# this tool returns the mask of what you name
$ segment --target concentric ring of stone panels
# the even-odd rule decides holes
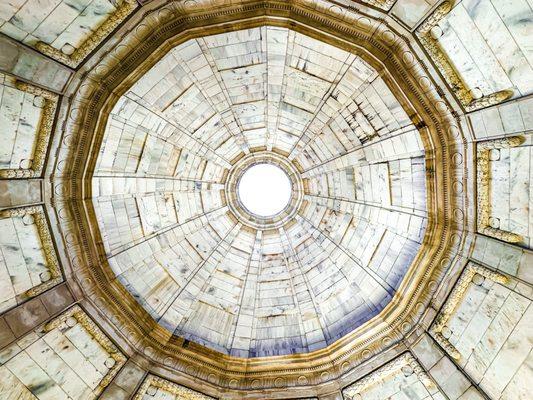
[[[273,152],[263,151],[258,152],[252,152],[236,163],[231,170],[225,185],[225,194],[229,208],[234,214],[238,221],[252,228],[261,230],[274,229],[281,227],[293,219],[301,206],[304,193],[304,186],[299,172],[294,164],[290,162],[287,158]],[[280,168],[289,178],[291,185],[291,194],[289,202],[285,208],[280,212],[272,216],[264,217],[255,214],[248,211],[239,198],[237,187],[241,178],[246,171],[253,166],[259,164],[271,164]]]
[[[93,179],[93,203],[107,259],[117,279],[158,323],[173,333],[226,354],[249,357],[302,353],[324,348],[376,316],[389,303],[421,246],[427,222],[423,143],[416,128],[380,75],[358,56],[286,28],[265,26],[188,40],[171,50],[123,94],[110,112]],[[287,209],[271,220],[259,219],[246,212],[235,197],[235,184],[244,168],[261,157],[284,168],[293,182],[293,196]]]

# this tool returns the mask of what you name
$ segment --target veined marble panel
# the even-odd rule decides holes
[[[0,148],[0,169],[4,170],[9,169],[27,169],[31,167],[34,152],[36,148],[41,120],[45,103],[45,99],[33,93],[29,93],[17,87],[15,78],[0,73],[0,126],[2,141],[2,145]]]
[[[489,139],[493,137],[522,134],[522,133],[533,131],[533,97],[526,97],[475,112],[468,115],[470,121],[472,126],[474,135],[477,140]]]
[[[445,350],[452,355],[463,369],[483,391],[493,399],[518,400],[525,400],[529,398],[529,383],[533,378],[533,373],[530,367],[532,361],[533,339],[533,313],[531,289],[471,263],[467,267],[466,271],[437,318],[439,331],[438,335],[442,335]]]
[[[0,210],[0,313],[36,295],[62,281],[62,278],[43,208],[40,205],[15,209]]]
[[[533,93],[533,51],[531,47],[531,22],[533,15],[531,4],[524,0],[513,0],[504,2],[488,0],[462,0],[452,10],[431,33],[462,78],[467,87],[475,93],[474,98],[488,95],[502,90],[513,89],[517,97]]]
[[[490,174],[491,178],[490,191],[491,226],[502,230],[519,234],[522,238],[520,244],[528,248],[533,248],[533,143],[533,134],[527,134],[525,143],[516,147],[497,149],[491,150]]]
[[[95,399],[109,383],[125,362],[125,357],[101,331],[80,307],[76,306],[32,332],[25,337],[2,352],[0,358],[0,398],[52,400],[65,400],[69,399],[84,400]]]
[[[410,353],[406,353],[344,389],[343,394],[344,398],[350,400],[372,400],[395,399],[424,400],[440,400],[446,398],[444,392],[441,391]]]
[[[397,0],[392,8],[392,14],[398,18],[409,27],[412,28],[416,26],[431,9],[439,0]]]
[[[0,32],[21,42],[37,49],[71,66],[75,66],[108,34],[136,7],[136,2],[132,0],[109,1],[105,0],[8,0],[0,3]]]

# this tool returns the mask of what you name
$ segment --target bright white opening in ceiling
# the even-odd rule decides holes
[[[271,164],[257,164],[245,171],[240,180],[237,187],[237,193],[244,207],[251,213],[264,217],[272,216],[282,211],[288,205],[291,195],[291,184],[289,179],[283,170],[276,166]]]

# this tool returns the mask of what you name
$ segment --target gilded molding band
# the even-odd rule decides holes
[[[35,47],[44,54],[70,67],[75,68],[122,22],[134,11],[138,3],[134,0],[123,0],[114,13],[109,16],[100,26],[96,28],[95,32],[86,39],[73,53],[69,55],[43,42],[38,42]]]
[[[419,363],[412,355],[411,353],[406,353],[361,379],[343,390],[343,395],[350,400],[355,399],[357,395],[371,387],[383,381],[387,377],[392,375],[400,371],[406,367],[416,374],[425,387],[429,389],[435,387],[435,384]]]
[[[451,1],[445,1],[437,7],[433,13],[420,25],[416,32],[423,46],[428,53],[447,83],[450,87],[467,112],[469,112],[488,107],[502,102],[512,97],[513,91],[509,89],[500,91],[475,99],[454,67],[441,48],[437,39],[433,38],[431,32],[446,16],[453,8]]]
[[[126,362],[126,358],[112,342],[79,306],[74,306],[61,315],[57,318],[44,325],[45,332],[48,332],[67,322],[71,317],[84,328],[109,355],[115,362],[94,390],[95,394],[100,394],[111,382],[122,366]]]
[[[490,212],[491,208],[490,203],[490,150],[514,147],[518,146],[526,140],[523,136],[513,136],[505,138],[481,142],[477,142],[477,227],[479,232],[506,242],[515,243],[522,241],[521,235],[514,233],[498,229],[490,226]]]
[[[34,297],[63,281],[63,279],[58,260],[52,240],[43,208],[40,206],[29,206],[31,207],[14,208],[0,211],[0,218],[23,217],[27,215],[33,216],[46,260],[46,266],[50,274],[50,278],[39,285],[29,289],[24,293],[29,298]]]
[[[180,385],[162,378],[152,375],[148,375],[145,379],[132,400],[142,400],[145,394],[152,396],[156,393],[150,393],[151,388],[160,389],[177,396],[178,399],[183,400],[213,400],[213,398]]]
[[[461,359],[461,354],[448,340],[441,332],[458,307],[463,299],[470,284],[477,273],[482,276],[497,283],[504,284],[508,282],[508,278],[504,275],[490,270],[475,264],[471,264],[467,265],[463,273],[455,285],[448,299],[437,316],[431,329],[431,332],[439,345],[452,357],[457,360]]]
[[[21,81],[17,81],[15,85],[18,90],[44,98],[44,105],[42,110],[42,114],[38,129],[35,150],[33,154],[32,162],[30,168],[26,169],[6,169],[0,170],[0,178],[31,178],[41,176],[52,131],[53,123],[58,101],[58,95],[48,91]]]

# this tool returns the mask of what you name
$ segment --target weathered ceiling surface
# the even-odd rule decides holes
[[[146,73],[115,104],[108,119],[92,182],[92,197],[107,259],[116,277],[159,324],[176,334],[231,355],[250,357],[298,353],[323,348],[378,314],[395,294],[422,241],[426,223],[424,151],[418,131],[378,73],[360,57],[289,29],[266,26],[188,40],[174,48]],[[295,181],[303,180],[303,195],[291,205],[298,210],[274,226],[271,222],[251,223],[246,214],[231,211],[231,198],[235,188],[225,182],[236,171],[246,169],[240,157],[292,168]]]
[[[0,0],[0,399],[57,400],[249,399],[352,400],[373,399],[448,400],[529,400],[532,379],[533,321],[533,97],[532,3],[524,0],[39,0]],[[288,203],[275,215],[249,212],[238,186],[248,169],[265,162],[282,170],[291,187]]]

